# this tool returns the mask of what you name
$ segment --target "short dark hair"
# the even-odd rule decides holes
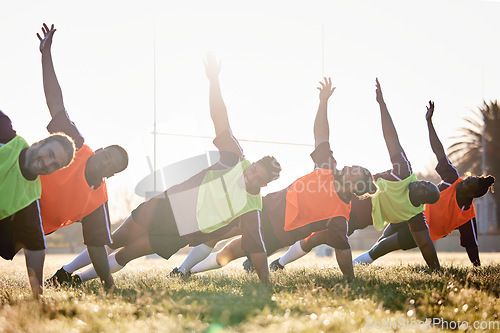
[[[282,169],[278,161],[272,156],[265,156],[259,160],[255,163],[259,164],[264,167],[269,175],[269,177],[266,181],[266,184],[270,183],[270,182],[279,178],[279,174]]]
[[[73,160],[75,151],[76,150],[74,142],[72,138],[64,133],[60,132],[56,132],[58,133],[53,133],[48,137],[34,144],[34,145],[39,144],[42,146],[51,142],[57,142],[62,146],[68,157],[68,162],[60,167],[65,167],[70,164]]]
[[[376,184],[374,183],[372,175],[369,170],[363,167],[359,166],[356,167],[359,167],[363,178],[359,181],[357,181],[355,185],[355,189],[353,192],[356,196],[361,197],[365,196],[366,194],[371,195],[375,194],[377,192],[378,188]]]
[[[106,148],[113,148],[117,150],[120,154],[122,156],[123,162],[122,168],[119,169],[114,172],[116,173],[121,172],[127,168],[129,159],[128,158],[128,154],[124,148],[118,145],[111,145]]]
[[[487,192],[490,187],[494,184],[495,178],[495,177],[494,177],[490,175],[486,176],[483,176],[477,177],[479,186],[478,187],[474,194],[474,198],[478,198],[484,196]]]

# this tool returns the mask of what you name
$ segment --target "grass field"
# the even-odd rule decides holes
[[[138,259],[114,276],[120,292],[110,295],[104,294],[98,282],[93,281],[78,289],[46,289],[41,301],[34,301],[29,292],[23,257],[17,255],[13,262],[0,261],[0,294],[0,332],[248,332],[436,332],[441,331],[500,332],[500,253],[481,253],[483,268],[472,268],[465,253],[438,253],[444,269],[440,272],[428,272],[419,252],[396,252],[370,266],[355,268],[357,278],[349,283],[342,278],[333,258],[318,258],[311,254],[287,266],[284,271],[272,274],[273,287],[267,290],[259,283],[255,274],[246,274],[241,267],[242,259],[232,263],[223,269],[194,276],[186,280],[167,277],[170,270],[181,263],[186,256],[178,254],[168,261],[161,259]],[[48,255],[45,266],[45,278],[49,276],[72,257],[67,255]]]

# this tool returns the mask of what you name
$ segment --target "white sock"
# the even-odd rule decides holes
[[[73,261],[68,264],[63,266],[63,269],[67,272],[71,274],[77,270],[91,264],[91,262],[87,249],[86,249],[76,257]]]
[[[67,272],[71,274],[80,269],[86,266],[91,264],[91,260],[88,253],[87,249],[85,249],[82,253],[77,256],[73,261],[68,264],[63,266],[63,269]],[[115,250],[109,247],[110,246],[105,245],[105,246],[108,256]]]
[[[80,278],[82,282],[85,282],[89,280],[97,278],[98,276],[93,266],[90,267],[82,272],[77,274]],[[117,263],[116,258],[116,253],[112,253],[108,258],[110,270],[111,275],[112,274],[120,270],[124,267]]]
[[[367,265],[372,263],[374,260],[370,257],[369,252],[365,252],[353,260],[353,265],[356,264],[363,264]]]
[[[204,244],[201,244],[197,246],[193,247],[186,258],[183,263],[179,266],[178,270],[184,274],[190,272],[191,268],[206,258],[210,254],[213,249],[213,248],[208,246]]]
[[[214,253],[212,253],[204,260],[195,265],[190,271],[192,272],[190,273],[197,273],[207,271],[213,269],[219,268],[222,266],[217,263],[216,258],[218,252]]]
[[[108,258],[110,270],[111,275],[112,274],[120,270],[125,266],[120,265],[116,260],[116,253],[112,253]]]
[[[112,253],[116,250],[112,248],[107,245],[105,245],[105,250],[106,248],[107,254],[108,256],[112,254]]]
[[[309,252],[304,252],[300,244],[300,241],[298,241],[291,246],[290,246],[288,250],[283,256],[279,258],[279,264],[283,266],[300,258]]]
[[[93,266],[91,266],[82,272],[75,274],[79,276],[82,282],[82,283],[87,281],[98,277],[98,276]]]

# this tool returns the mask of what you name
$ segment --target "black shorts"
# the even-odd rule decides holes
[[[84,240],[84,244],[88,246],[98,246],[109,245],[112,243],[111,230],[111,226],[109,218],[108,202],[106,202],[81,220],[83,236]]]
[[[7,260],[12,260],[16,253],[22,248],[34,251],[44,250],[46,247],[44,234],[42,226],[39,208],[39,200],[36,200],[27,207],[4,219],[0,220],[0,256]]]
[[[334,248],[341,250],[350,249],[347,233],[348,231],[348,227],[346,219],[342,217],[338,217],[312,222],[294,230],[286,231],[281,228],[274,228],[263,213],[263,232],[264,240],[268,255],[269,255],[284,247],[289,246],[300,240],[307,238],[314,232],[322,231],[327,234],[327,239],[326,244]]]
[[[408,224],[406,223],[400,223],[396,224],[390,224],[388,227],[395,231],[397,234],[398,241],[399,245],[402,250],[407,250],[412,249],[417,247],[417,245],[414,240],[412,235]]]
[[[166,259],[168,259],[180,249],[189,244],[185,237],[179,235],[175,219],[168,196],[161,196],[155,197],[141,204],[132,212],[132,216],[135,222],[141,225],[149,230],[149,240],[151,248],[159,255]]]
[[[412,232],[417,232],[421,231],[428,230],[428,227],[424,213],[423,212],[416,215],[406,222],[406,223]]]
[[[412,231],[417,232],[423,231],[429,229],[424,219],[419,214],[406,223],[393,223],[389,224],[388,228],[397,233],[398,241],[399,245],[402,250],[407,250],[412,249],[418,247],[412,235]]]
[[[291,244],[284,245],[279,241],[274,232],[270,221],[265,212],[263,210],[262,215],[262,230],[264,241],[265,248],[268,256],[272,255],[275,252],[286,246]]]

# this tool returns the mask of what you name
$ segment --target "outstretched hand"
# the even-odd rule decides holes
[[[37,37],[39,38],[40,42],[40,52],[44,52],[45,51],[50,50],[53,36],[56,30],[53,23],[50,28],[50,30],[48,27],[44,22],[43,25],[41,29],[43,33],[43,38],[41,37],[39,33],[37,33]]]
[[[379,82],[377,77],[376,80],[376,99],[379,104],[384,103],[384,100],[382,92],[380,83]]]
[[[316,88],[320,91],[319,95],[320,101],[327,101],[332,94],[336,87],[332,87],[332,85],[331,78],[328,78],[324,77],[324,82],[319,82],[321,86]]]
[[[433,115],[434,109],[434,103],[433,101],[429,101],[429,106],[425,108],[427,108],[426,119],[427,121],[431,121]]]
[[[221,61],[217,62],[213,53],[212,52],[208,52],[206,56],[205,63],[206,74],[208,79],[210,80],[217,79],[219,75],[221,68]]]

